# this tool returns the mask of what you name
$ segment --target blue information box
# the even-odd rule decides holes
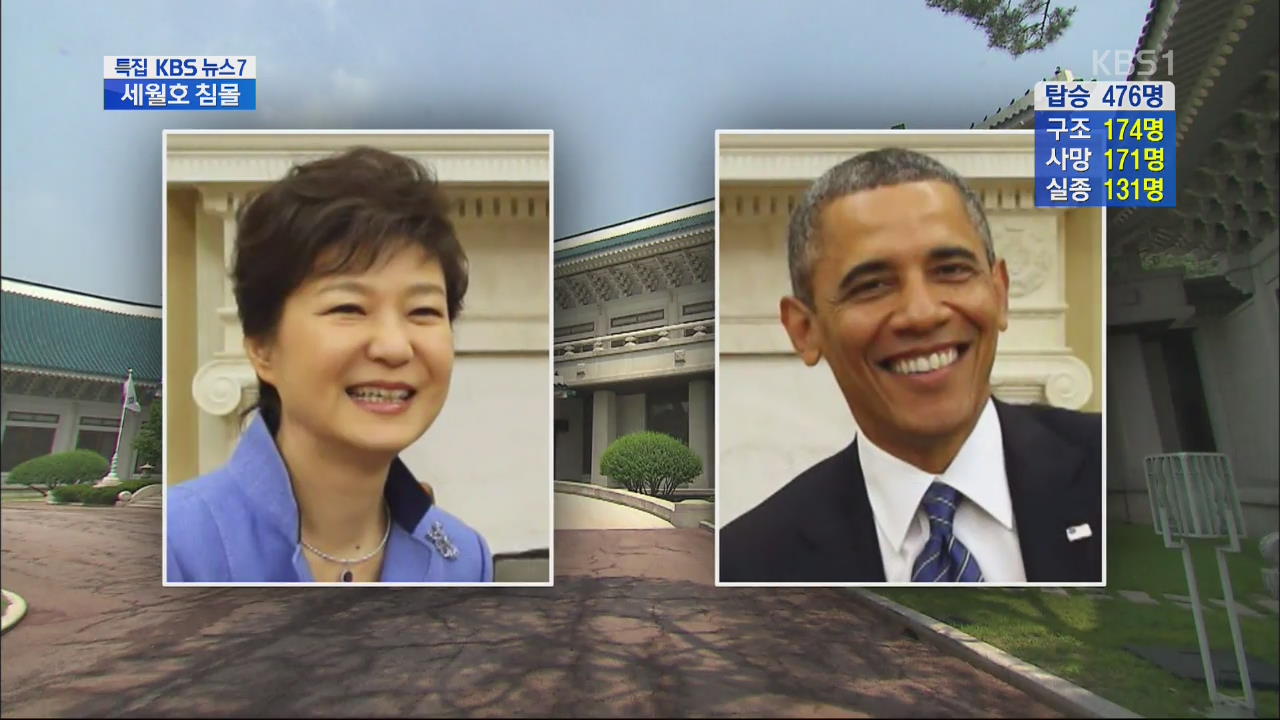
[[[105,56],[103,60],[103,107],[107,110],[150,110],[231,111],[256,109],[256,58],[251,56]]]
[[[1044,83],[1037,84],[1035,121],[1036,203],[1037,207],[1174,207],[1176,197],[1176,126],[1172,83]]]

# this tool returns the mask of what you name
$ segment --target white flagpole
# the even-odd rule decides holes
[[[122,389],[122,406],[115,447],[108,475],[101,479],[97,485],[101,487],[119,485],[121,481],[118,475],[118,456],[123,433],[123,426],[127,410],[127,394],[125,389],[129,387],[132,376],[132,369],[129,368],[126,382]]]

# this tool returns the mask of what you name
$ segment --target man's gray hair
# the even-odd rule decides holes
[[[788,234],[788,257],[793,294],[808,306],[813,307],[812,267],[819,250],[819,217],[825,206],[837,198],[862,191],[906,183],[924,181],[940,181],[953,186],[961,194],[969,220],[982,239],[989,264],[994,266],[995,254],[988,222],[980,199],[958,175],[939,162],[922,153],[900,148],[885,148],[856,155],[831,168],[815,181],[791,216]]]

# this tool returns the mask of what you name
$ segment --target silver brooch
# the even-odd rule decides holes
[[[428,535],[437,550],[445,559],[452,560],[456,560],[458,556],[458,551],[446,534],[441,523],[437,521],[433,523]]]

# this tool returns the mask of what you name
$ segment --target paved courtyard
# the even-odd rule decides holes
[[[34,503],[3,507],[1,583],[30,601],[29,615],[3,636],[0,685],[3,716],[335,716],[511,715],[536,716],[684,715],[881,716],[1054,715],[1048,708],[880,620],[851,595],[840,590],[714,588],[711,581],[712,535],[699,530],[567,530],[556,533],[556,588],[322,588],[166,589],[159,586],[160,515],[157,510],[56,508]]]

